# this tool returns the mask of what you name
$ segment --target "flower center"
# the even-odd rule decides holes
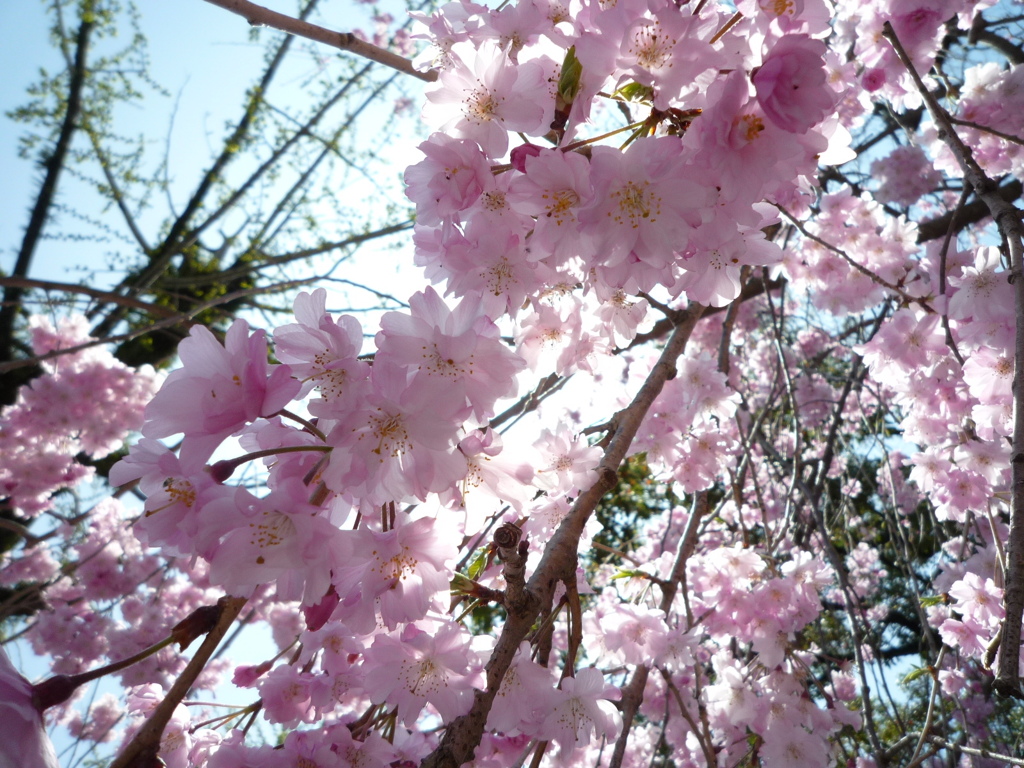
[[[620,214],[612,216],[616,224],[628,220],[632,228],[638,228],[642,219],[646,219],[655,222],[660,214],[660,199],[651,193],[649,189],[650,183],[646,181],[639,182],[631,181],[612,193],[611,197],[617,199]]]
[[[660,22],[656,21],[652,24],[645,26],[637,30],[629,52],[635,56],[638,65],[649,70],[660,68],[666,65],[671,68],[671,54],[676,40],[664,34]]]

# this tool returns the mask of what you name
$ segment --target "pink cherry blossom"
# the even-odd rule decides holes
[[[577,745],[589,743],[594,736],[613,741],[621,727],[621,719],[611,700],[618,698],[618,689],[606,683],[601,672],[593,667],[588,667],[578,671],[574,677],[564,678],[555,694],[554,700],[540,727],[540,736],[558,743],[563,759],[567,759]]]
[[[786,35],[777,41],[752,79],[757,91],[757,98],[768,117],[778,126],[789,132],[803,134],[823,119],[836,101],[835,95],[827,85],[823,59],[825,44],[806,35]]]
[[[347,493],[376,505],[411,497],[424,498],[429,492],[442,492],[465,475],[466,465],[463,457],[454,447],[457,431],[468,411],[464,392],[460,389],[429,386],[410,381],[406,369],[383,357],[373,365],[371,381],[373,388],[364,406],[347,414],[327,437],[332,449],[329,463],[322,473],[328,487],[339,493]]]
[[[323,409],[311,404],[311,409],[319,415],[325,415],[358,402],[367,389],[368,364],[358,359],[362,344],[362,329],[358,321],[350,316],[333,317],[326,312],[326,290],[320,287],[311,294],[303,292],[295,299],[294,312],[298,322],[279,326],[274,332],[275,349],[278,359],[289,365],[294,376],[304,383],[297,397],[305,396],[315,386],[324,404]]]
[[[390,629],[397,628],[398,624],[422,619],[437,602],[442,592],[447,593],[451,576],[450,562],[456,554],[455,544],[445,538],[443,530],[433,518],[423,517],[384,532],[361,529],[349,535],[351,553],[334,567],[334,584],[343,601],[338,612],[350,626],[368,630],[376,625],[375,610],[379,611],[381,622]]]
[[[524,174],[513,179],[509,188],[509,203],[516,209],[537,218],[530,243],[531,258],[553,257],[555,266],[580,251],[582,246],[586,248],[586,238],[578,226],[577,214],[591,202],[590,163],[580,154],[555,150],[538,150],[537,155],[525,159]]]
[[[487,158],[476,144],[470,141],[453,138],[443,133],[435,133],[418,147],[426,155],[426,159],[409,167],[405,172],[406,194],[417,205],[417,223],[429,226],[458,221],[458,214],[471,206],[480,196],[487,185],[491,172]]]
[[[397,708],[398,721],[412,727],[424,705],[430,703],[447,722],[465,712],[470,706],[474,687],[483,685],[476,656],[469,649],[469,635],[461,626],[452,622],[444,622],[428,631],[410,624],[398,638],[387,635],[378,635],[364,656],[369,669],[366,679],[372,701]]]
[[[514,395],[516,387],[515,374],[526,366],[499,337],[498,327],[484,314],[482,302],[472,295],[461,300],[455,310],[451,310],[434,290],[429,288],[410,297],[410,312],[388,312],[381,319],[381,331],[376,338],[380,354],[417,371],[410,386],[443,388],[463,392],[474,418],[482,422],[492,416],[495,402],[501,398]],[[448,391],[444,397],[456,398],[455,391]]]
[[[170,374],[162,388],[146,408],[145,436],[155,438],[169,437],[178,433],[185,433],[182,451],[197,460],[205,461],[224,438],[260,417],[273,415],[296,395],[302,385],[293,378],[288,366],[272,366],[267,363],[265,334],[262,330],[250,335],[248,323],[237,319],[228,330],[223,346],[205,326],[195,326],[178,348],[183,367]]]
[[[490,158],[500,158],[508,151],[508,131],[520,131],[529,135],[546,130],[545,111],[534,98],[536,91],[546,88],[544,69],[536,62],[515,63],[493,43],[486,43],[477,50],[468,50],[458,45],[452,48],[453,65],[442,72],[439,86],[427,93],[428,102],[424,109],[426,119],[444,131],[459,138],[475,141]],[[473,57],[472,67],[463,62],[462,54]]]
[[[503,679],[488,717],[488,728],[507,734],[518,732],[535,733],[539,724],[534,715],[537,710],[544,710],[553,706],[554,684],[551,671],[541,666],[531,659],[531,649],[529,643],[522,643],[511,666]]]
[[[699,208],[708,201],[708,190],[691,179],[684,169],[685,161],[679,141],[673,137],[639,139],[624,153],[608,147],[594,147],[591,163],[591,177],[594,188],[593,202],[577,214],[581,225],[588,227],[594,237],[602,242],[601,254],[593,263],[611,266],[621,263],[631,254],[658,270],[666,270],[672,262],[672,253],[685,249],[691,229],[700,221]],[[651,287],[645,283],[640,289]]]

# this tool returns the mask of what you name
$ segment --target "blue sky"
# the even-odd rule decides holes
[[[130,134],[146,134],[151,140],[163,140],[167,136],[175,98],[181,93],[172,146],[172,157],[187,165],[189,160],[183,148],[197,141],[205,141],[205,131],[216,137],[222,135],[222,126],[239,94],[260,65],[260,48],[247,42],[245,21],[200,0],[186,0],[173,3],[142,1],[141,26],[150,43],[151,68],[158,81],[172,94],[171,99],[149,94],[144,105],[123,109],[124,131]],[[25,89],[37,79],[41,66],[54,73],[63,67],[58,54],[50,45],[48,34],[49,20],[41,0],[7,0],[0,11],[0,23],[8,31],[4,46],[0,47],[0,66],[6,77],[0,79],[0,107],[4,113],[26,101]],[[4,116],[0,120],[0,148],[4,178],[0,198],[8,214],[0,219],[0,266],[10,270],[27,218],[28,208],[35,195],[41,173],[33,162],[17,158],[17,140],[24,128]],[[32,276],[66,279],[61,250],[49,242],[42,250]],[[79,204],[73,180],[64,175],[59,191],[64,202]]]
[[[150,74],[170,95],[147,94],[143,103],[122,106],[117,114],[118,130],[129,136],[144,136],[155,160],[162,155],[166,141],[173,177],[180,182],[172,194],[179,211],[203,169],[209,165],[211,152],[226,135],[226,123],[237,119],[243,93],[262,69],[263,45],[249,41],[249,27],[244,19],[200,0],[177,0],[170,2],[138,0],[141,28],[149,42]],[[6,76],[0,80],[0,112],[4,113],[26,102],[25,88],[38,78],[40,66],[57,73],[63,65],[47,39],[49,20],[42,0],[0,0],[0,23],[9,32],[0,52],[0,65]],[[11,271],[42,173],[33,161],[17,158],[18,137],[25,128],[0,115],[0,167],[4,175],[0,199],[8,215],[0,218],[0,270]],[[110,245],[48,240],[40,245],[30,277],[72,282],[84,279],[83,262],[93,268],[102,266]],[[302,40],[293,67],[278,79],[278,87],[294,86],[296,97],[301,98],[304,83],[318,70],[317,58],[338,55],[333,50]],[[357,25],[366,27],[367,9],[352,0],[331,0],[322,4],[323,14],[317,22],[345,32]],[[57,201],[81,209],[98,211],[97,195],[66,174],[62,174]],[[396,147],[395,180],[410,156],[418,140]],[[156,203],[145,228],[154,233],[166,214],[167,205],[161,200]],[[285,13],[294,13],[297,0],[267,0],[263,4]],[[47,233],[75,229],[75,222],[65,214],[47,228]],[[98,286],[116,282],[117,274],[101,270],[89,279]],[[261,33],[261,41],[276,33],[268,30]]]

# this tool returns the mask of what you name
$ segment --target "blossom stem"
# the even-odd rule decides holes
[[[326,436],[316,425],[308,420],[301,417],[288,410],[283,408],[277,414],[289,418],[305,427],[309,431],[322,440],[326,441]]]
[[[307,445],[305,446],[286,446],[252,452],[236,458],[217,462],[211,466],[211,472],[215,480],[222,483],[228,479],[239,466],[258,459],[276,455],[297,452],[315,452],[328,453],[332,450],[332,446],[322,445]]]
[[[734,26],[743,18],[743,14],[737,11],[712,37],[709,41],[709,44],[714,44],[719,40]]]
[[[587,146],[622,133],[629,130],[633,130],[643,126],[644,121],[639,121],[595,137],[574,142],[561,149],[563,152],[572,151],[581,147]]]

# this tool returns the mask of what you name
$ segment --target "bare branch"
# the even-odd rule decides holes
[[[436,70],[420,71],[415,69],[410,60],[362,40],[351,33],[340,33],[279,13],[245,0],[205,0],[208,2],[245,18],[253,26],[266,26],[344,50],[427,82],[434,82],[438,76]]]

